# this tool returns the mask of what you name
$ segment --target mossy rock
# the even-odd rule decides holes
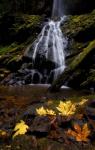
[[[86,72],[88,70],[91,65],[90,61],[87,60],[89,60],[89,55],[91,59],[91,55],[92,56],[94,51],[95,49],[95,40],[91,42],[90,42],[88,46],[82,50],[82,52],[77,55],[73,61],[72,59],[72,61],[69,65],[65,70],[63,73],[63,75],[62,73],[56,81],[55,80],[50,89],[54,91],[59,89],[63,84],[68,83],[69,86],[68,80],[70,83],[70,77],[72,81],[72,78],[71,78],[76,71],[78,74],[77,78],[79,75],[80,74],[82,74],[80,73],[84,71]],[[77,88],[78,86],[79,88],[81,83],[79,82],[75,84],[77,84]],[[81,68],[81,71],[79,72],[77,72],[77,68],[78,69]],[[73,79],[72,86],[70,87],[73,87],[74,79],[73,77]],[[86,66],[85,66],[87,61],[88,61],[87,68]],[[84,78],[86,77],[86,73],[84,74]],[[79,79],[78,77],[77,80]],[[92,55],[91,54],[92,52]],[[75,78],[75,75],[74,76]]]
[[[11,43],[15,41],[20,42],[20,43],[25,42],[32,34],[32,38],[35,34],[36,36],[36,34],[39,29],[40,23],[41,25],[42,19],[43,17],[36,15],[19,14],[15,15],[7,15],[9,14],[2,16],[0,19],[0,32],[1,34],[0,43],[5,45],[6,42],[6,45]]]
[[[90,87],[91,88],[95,88],[95,69],[91,69],[85,81],[81,83],[80,87],[81,86],[83,88]]]
[[[19,44],[13,43],[12,44],[4,47],[2,45],[0,48],[0,66],[7,68],[8,66],[12,66],[11,65],[14,61],[15,64],[13,68],[15,67],[16,70],[16,63],[19,63],[21,60],[23,52],[25,45],[26,44],[17,45]]]
[[[62,28],[63,33],[68,37],[68,46],[66,52],[66,63],[67,67],[64,72],[59,78],[58,80],[53,83],[53,85],[57,85],[55,87],[55,89],[58,89],[60,87],[60,83],[62,86],[65,82],[68,86],[75,88],[89,88],[92,86],[94,86],[95,88],[94,81],[94,73],[90,73],[92,72],[89,70],[95,69],[94,63],[95,63],[94,59],[95,51],[94,53],[95,47],[95,10],[92,12],[87,14],[77,15],[67,17],[67,19],[64,24]]]
[[[70,58],[74,56],[77,56],[78,52],[79,54],[83,48],[87,47],[88,44],[95,39],[95,11],[94,9],[91,13],[79,15],[67,16],[67,20],[64,23],[62,27],[63,34],[68,38],[68,47],[66,51],[66,56]]]
[[[13,68],[17,69],[15,71],[19,68],[22,63],[22,57],[24,53],[25,49],[31,41],[31,44],[35,39],[37,35],[40,31],[40,25],[42,22],[42,18],[41,16],[33,15],[22,14],[18,14],[18,15],[5,16],[1,17],[1,21],[0,26],[3,27],[3,25],[4,25],[6,29],[4,30],[3,31],[1,27],[0,30],[2,30],[1,34],[2,36],[1,40],[2,44],[1,46],[0,44],[0,65],[6,68],[8,68],[13,71],[14,70]],[[8,26],[7,28],[6,24],[7,22]],[[3,46],[3,42],[7,44],[5,44]],[[6,38],[6,33],[8,37]],[[8,31],[8,35],[7,33]]]
[[[79,15],[68,16],[67,19],[67,20],[64,25],[63,24],[62,30],[67,36],[73,38],[74,37],[75,38],[76,36],[76,39],[79,33],[84,31],[90,28],[91,28],[92,31],[94,27],[95,29],[95,11],[94,9],[91,13]]]

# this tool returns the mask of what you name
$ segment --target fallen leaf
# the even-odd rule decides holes
[[[60,113],[59,114],[63,116],[67,116],[72,115],[75,113],[76,109],[76,105],[74,104],[70,101],[64,102],[60,101],[60,103],[58,107],[56,107],[57,109]]]
[[[41,116],[46,116],[47,113],[46,112],[45,108],[43,107],[36,109],[37,114]]]
[[[82,106],[83,105],[89,100],[87,99],[82,99],[81,102],[78,103],[78,105]]]
[[[76,132],[81,133],[82,129],[81,128],[78,124],[74,124],[74,128]]]
[[[87,124],[88,123],[84,124],[84,126],[82,128],[77,124],[74,125],[74,130],[69,129],[67,132],[68,135],[74,137],[75,137],[76,141],[79,142],[88,142],[88,136],[90,135],[90,131]]]
[[[54,111],[51,109],[45,109],[44,107],[40,107],[42,108],[36,109],[37,114],[41,116],[47,116],[45,115],[55,116],[56,115],[55,111]]]
[[[51,116],[55,116],[56,115],[55,111],[54,111],[51,109],[46,109],[46,114]]]
[[[27,131],[29,128],[29,126],[25,124],[26,123],[22,120],[21,119],[20,123],[17,123],[14,129],[15,133],[14,132],[13,138],[14,138],[18,135],[24,135]]]

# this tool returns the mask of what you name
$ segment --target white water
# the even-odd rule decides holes
[[[45,83],[48,83],[52,81],[50,80],[55,80],[64,70],[66,66],[65,63],[65,50],[68,42],[66,37],[63,34],[61,30],[61,24],[65,22],[66,16],[63,15],[63,0],[54,0],[53,4],[52,17],[54,19],[50,19],[44,26],[41,32],[38,36],[37,38],[32,45],[32,47],[30,44],[30,46],[27,50],[25,55],[31,58],[33,58],[32,59],[34,63],[34,68],[32,69],[35,69],[35,64],[40,66],[40,69],[38,66],[38,69],[44,78],[45,76]],[[43,67],[43,65],[42,66],[39,64],[45,64],[47,62],[49,66],[49,63],[54,66],[50,68],[48,67],[47,69],[47,65]],[[44,63],[43,59],[44,60],[46,60],[45,63]],[[37,71],[37,67],[36,65],[36,69]],[[55,19],[56,17],[56,21]]]
[[[67,40],[62,33],[61,29],[60,28],[61,23],[65,21],[66,17],[67,16],[63,16],[59,21],[55,21],[51,20],[46,24],[42,30],[42,31],[38,37],[38,38],[35,42],[34,47],[33,58],[34,62],[38,53],[45,56],[46,60],[50,60],[50,61],[55,63],[56,65],[55,64],[55,69],[51,71],[50,76],[53,72],[54,76],[54,80],[63,72],[66,66],[65,65],[65,51],[64,51],[67,45]]]
[[[64,13],[63,11],[64,9],[63,5],[64,7],[63,2],[63,0],[53,0],[53,6],[52,13],[52,17],[56,17],[54,16],[58,17],[62,17]]]

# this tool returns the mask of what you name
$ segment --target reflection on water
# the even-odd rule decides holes
[[[48,89],[50,85],[30,85],[28,86],[0,86],[0,128],[11,129],[15,126],[16,122],[19,122],[16,120],[19,120],[23,118],[22,116],[25,114],[31,114],[31,111],[35,110],[36,106],[41,105],[47,103],[47,101],[52,100],[64,100],[64,98],[72,97],[73,96],[78,96],[76,97],[86,94],[81,91],[76,91],[72,89],[64,87],[59,92],[55,93],[50,93],[48,90]]]
[[[69,98],[67,97],[78,96],[86,94],[82,91],[76,91],[72,89],[65,86],[63,86],[59,92],[55,93],[50,93],[48,89],[51,86],[48,84],[40,84],[36,85],[30,84],[32,85],[20,86],[0,86],[0,96],[14,96],[19,98],[20,97],[28,97],[26,98],[30,100],[31,98],[31,101],[38,100],[43,97],[59,99],[60,98],[66,97]]]

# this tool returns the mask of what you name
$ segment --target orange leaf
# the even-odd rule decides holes
[[[81,134],[77,134],[76,139],[76,141],[81,142],[82,141],[82,137]]]
[[[77,135],[78,134],[74,131],[70,129],[67,131],[67,134],[70,136],[76,137]]]
[[[74,128],[77,133],[80,133],[81,132],[81,128],[78,124],[74,124]]]
[[[82,128],[77,124],[74,125],[74,130],[76,131],[74,131],[70,129],[67,131],[67,133],[69,136],[73,136],[76,140],[78,142],[87,142],[88,140],[88,136],[90,135],[90,131],[87,124],[88,123],[84,124]]]

